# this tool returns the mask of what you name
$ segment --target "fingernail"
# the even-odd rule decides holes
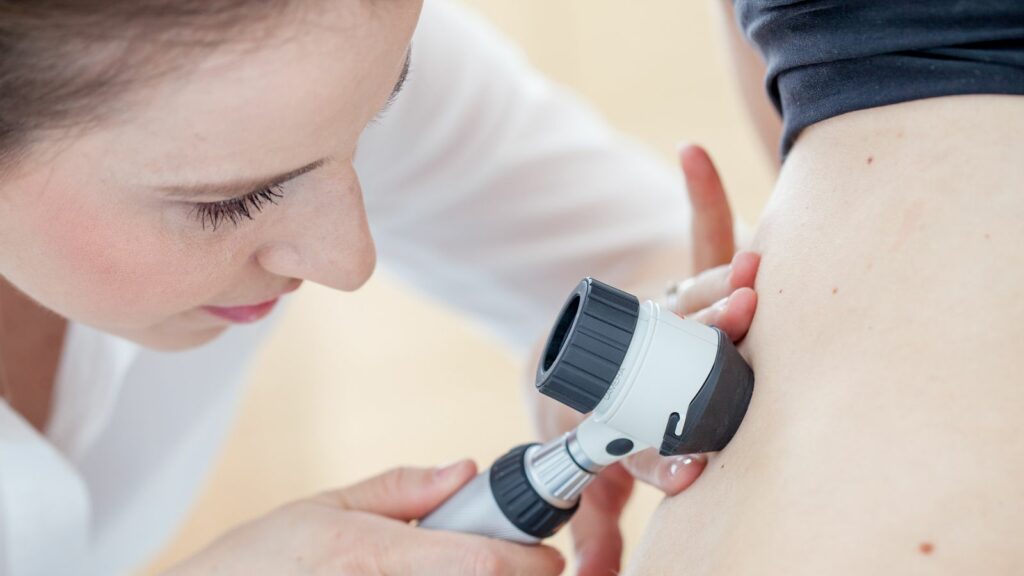
[[[686,148],[692,144],[692,142],[687,140],[682,140],[677,142],[675,147],[677,154],[682,152]]]
[[[706,462],[706,457],[702,454],[692,454],[694,455],[689,455],[673,457],[669,469],[670,476],[674,477],[678,475],[687,468],[699,464]]]

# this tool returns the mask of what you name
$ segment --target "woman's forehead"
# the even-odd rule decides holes
[[[317,158],[349,153],[361,131],[388,98],[402,68],[418,12],[417,3],[387,2],[389,10],[360,2],[325,2],[326,10],[315,18],[285,18],[278,32],[258,46],[229,45],[206,52],[196,64],[170,74],[142,88],[127,101],[123,112],[81,134],[80,144],[103,152],[113,170],[137,171],[131,178],[137,184],[162,184],[180,181],[183,175],[194,181],[221,181],[258,173],[285,171]]]

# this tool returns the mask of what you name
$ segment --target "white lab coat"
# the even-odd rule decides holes
[[[675,277],[688,270],[686,230],[689,214],[680,178],[671,168],[615,135],[588,107],[533,72],[520,53],[477,16],[444,2],[428,2],[414,39],[412,71],[405,90],[385,116],[362,135],[356,162],[381,263],[413,286],[464,311],[520,350],[542,335],[564,297],[582,276],[589,275],[632,287],[653,268]],[[121,574],[139,567],[164,545],[182,519],[219,449],[236,407],[247,362],[278,314],[258,325],[234,328],[208,346],[184,352],[155,352],[82,325],[70,323],[58,371],[52,416],[45,435],[40,434],[0,401],[0,576]]]

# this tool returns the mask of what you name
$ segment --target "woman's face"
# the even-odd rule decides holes
[[[268,313],[276,298],[308,280],[343,290],[355,290],[369,278],[376,260],[353,162],[358,135],[389,101],[404,75],[409,43],[420,9],[420,0],[356,1],[320,3],[322,11],[288,19],[259,47],[228,46],[205,53],[201,62],[138,89],[124,111],[69,138],[44,139],[0,184],[0,271],[7,280],[48,308],[68,318],[157,348],[185,348],[209,341],[232,324],[256,320]]]

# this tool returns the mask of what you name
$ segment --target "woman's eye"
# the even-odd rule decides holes
[[[266,204],[276,205],[278,200],[283,197],[283,191],[281,185],[274,185],[236,198],[215,202],[195,204],[191,212],[191,216],[200,222],[204,230],[208,228],[214,231],[226,221],[236,226],[245,219],[250,220],[254,219],[255,215],[263,211]]]

